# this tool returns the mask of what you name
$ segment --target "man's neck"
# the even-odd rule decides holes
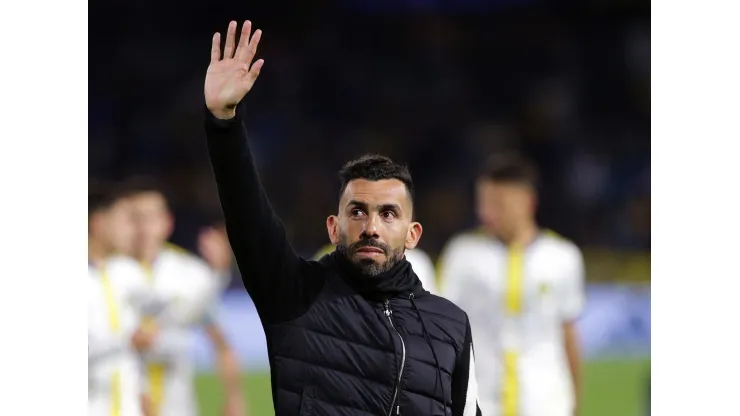
[[[146,250],[137,254],[136,260],[145,265],[150,266],[155,262],[161,250],[161,247],[150,250]]]
[[[531,222],[521,226],[517,230],[510,238],[503,240],[507,246],[520,247],[525,247],[534,241],[537,237],[539,233],[539,228],[535,222]]]
[[[97,241],[90,237],[89,236],[88,251],[88,259],[89,263],[97,267],[105,260],[108,255],[108,251],[104,247],[104,246]]]

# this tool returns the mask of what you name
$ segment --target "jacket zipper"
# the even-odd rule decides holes
[[[402,348],[402,358],[397,380],[392,400],[388,414],[389,416],[393,416],[393,408],[395,404],[398,397],[401,382],[405,366],[406,354],[406,349],[404,340],[400,333],[396,328],[392,320],[392,312],[390,308],[389,300],[386,299],[384,303],[384,312],[391,326],[394,330],[398,336],[401,342]],[[400,415],[400,403],[396,409],[396,415]]]

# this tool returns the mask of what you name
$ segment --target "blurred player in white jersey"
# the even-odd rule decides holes
[[[174,221],[163,192],[149,180],[138,179],[123,185],[133,208],[136,227],[136,238],[132,254],[147,272],[151,289],[158,297],[167,299],[169,316],[173,318],[166,327],[160,327],[160,332],[151,349],[143,355],[146,366],[147,388],[156,416],[193,416],[198,414],[196,394],[194,387],[195,368],[192,359],[193,328],[202,326],[213,344],[225,395],[224,412],[226,416],[243,416],[246,411],[240,379],[241,373],[238,361],[215,320],[215,313],[221,292],[226,286],[231,264],[231,251],[226,235],[213,229],[202,235],[200,243],[208,263],[182,249],[167,242],[173,231]]]
[[[439,295],[439,294],[436,282],[436,275],[433,263],[427,254],[422,250],[418,248],[413,249],[407,249],[405,252],[406,259],[411,263],[413,271],[414,271],[421,282],[423,287],[432,294]],[[326,255],[331,253],[336,249],[335,245],[330,244],[323,247],[312,257],[317,260]]]
[[[469,314],[474,336],[477,372],[482,413],[488,416],[572,416],[577,414],[580,392],[580,357],[574,323],[582,310],[584,299],[584,267],[581,252],[577,246],[552,232],[539,229],[535,219],[537,200],[537,175],[535,166],[523,156],[516,154],[503,154],[491,157],[476,182],[477,212],[481,226],[480,230],[454,236],[444,250],[439,263],[443,296],[454,302]]]
[[[130,258],[113,254],[119,251],[130,249],[133,242],[134,228],[131,209],[128,202],[117,197],[110,190],[93,189],[89,194],[88,241],[89,250],[88,301],[88,415],[93,416],[117,415],[122,416],[150,416],[143,388],[142,372],[138,354],[147,350],[152,344],[156,335],[154,328],[144,330],[140,326],[140,317],[152,306],[147,293],[145,276],[137,262]]]

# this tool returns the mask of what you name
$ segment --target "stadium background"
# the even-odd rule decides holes
[[[579,324],[587,359],[583,416],[629,416],[643,413],[649,400],[650,330],[650,5],[648,1],[426,0],[383,0],[228,2],[114,0],[90,2],[89,178],[115,180],[134,174],[154,175],[168,185],[178,224],[173,242],[194,250],[198,230],[218,216],[219,208],[202,136],[202,85],[212,32],[225,29],[229,19],[250,19],[266,32],[259,52],[267,64],[249,100],[249,127],[265,186],[298,251],[307,256],[326,243],[324,218],[336,208],[336,169],[347,159],[368,151],[383,153],[409,164],[417,184],[419,220],[426,226],[421,247],[435,258],[450,235],[475,224],[472,208],[472,175],[484,156],[491,151],[515,147],[524,150],[540,164],[543,178],[540,223],[577,242],[585,251],[589,280],[587,309]],[[271,415],[264,337],[249,299],[236,277],[224,299],[219,318],[245,364],[245,386],[254,416]],[[218,386],[211,374],[210,350],[199,333],[194,357],[202,371],[198,384],[204,416],[218,415]]]

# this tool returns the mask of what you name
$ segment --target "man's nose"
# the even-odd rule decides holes
[[[377,237],[377,225],[376,227],[377,220],[377,215],[372,214],[367,216],[367,220],[364,225],[363,231],[363,235],[367,237]]]

